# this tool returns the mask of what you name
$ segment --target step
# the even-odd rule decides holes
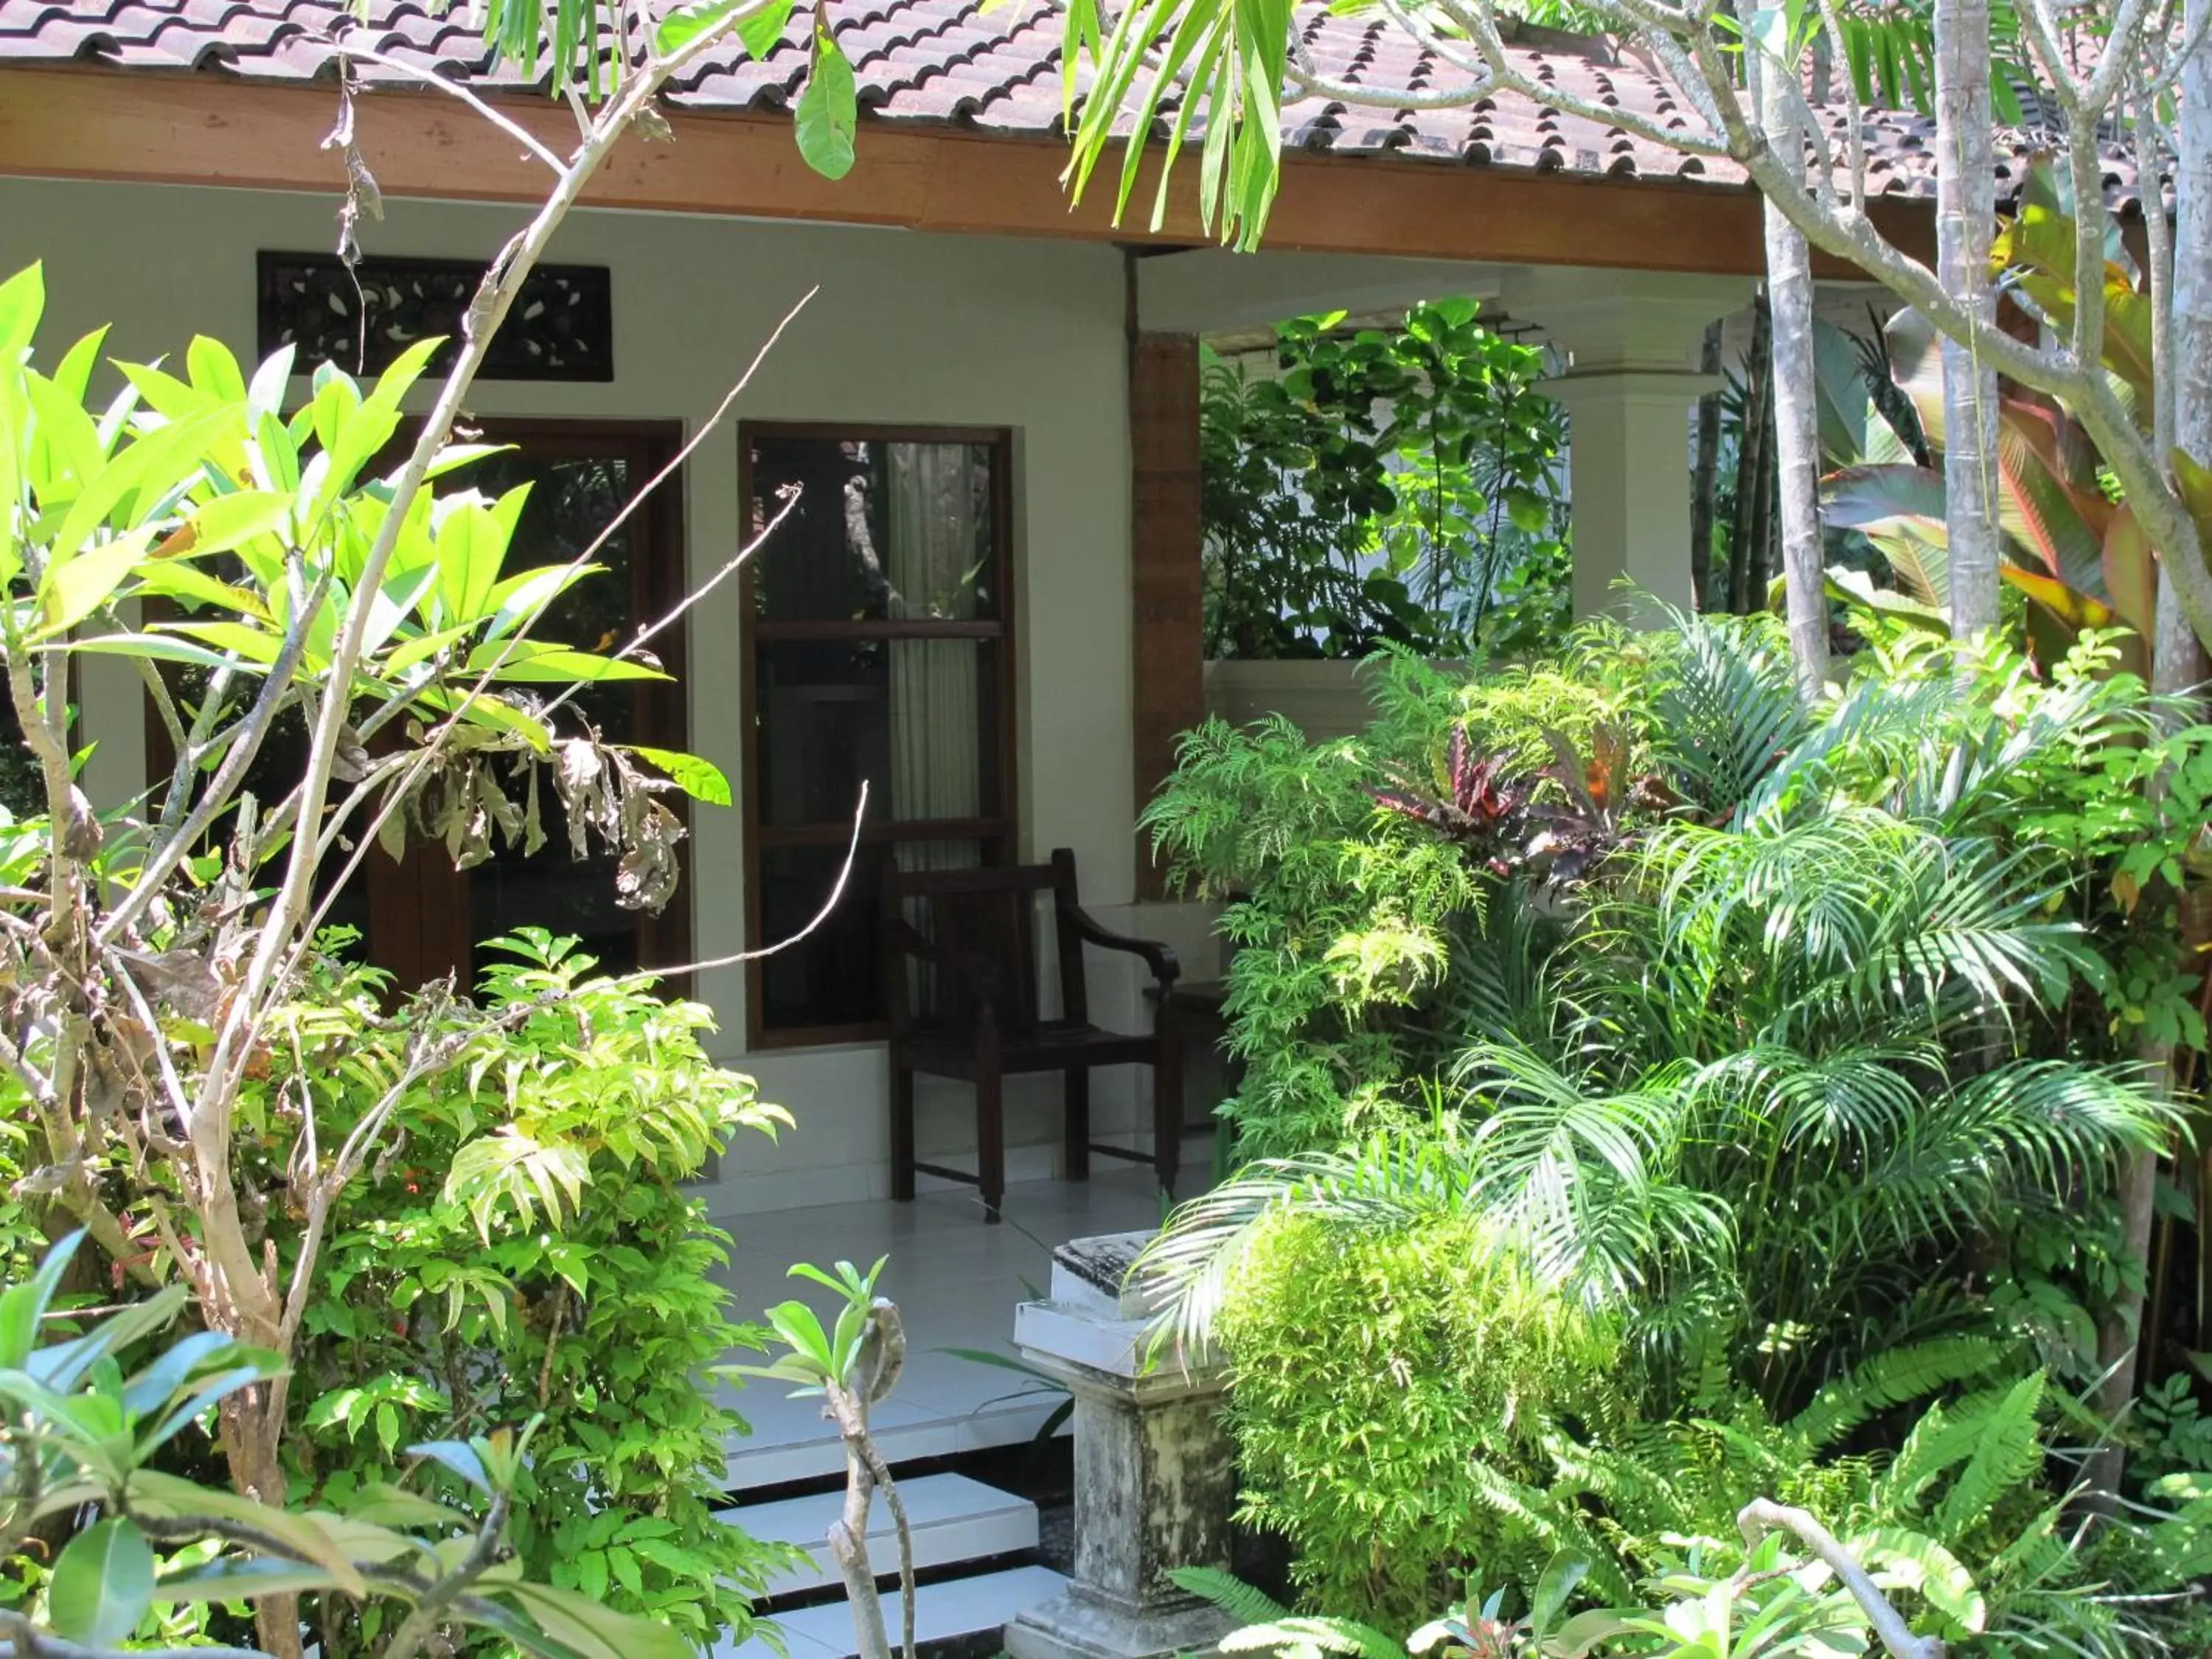
[[[1035,1504],[958,1474],[939,1474],[898,1480],[897,1490],[907,1508],[916,1571],[1033,1550],[1038,1542],[1038,1516]],[[825,1540],[828,1529],[842,1511],[842,1489],[735,1507],[717,1516],[757,1539],[793,1544],[808,1551],[809,1564],[769,1579],[769,1595],[781,1595],[837,1583],[840,1574]],[[896,1571],[898,1561],[895,1521],[879,1493],[871,1507],[868,1540],[872,1563],[881,1574]]]
[[[895,1395],[872,1425],[872,1434],[890,1466],[1030,1443],[1061,1402],[1057,1395],[1010,1388],[1021,1379],[987,1379],[985,1402],[955,1412],[908,1407]],[[757,1488],[834,1477],[844,1469],[843,1445],[833,1431],[774,1442],[732,1434],[727,1444],[725,1489],[734,1494]],[[1064,1437],[1071,1431],[1064,1422],[1055,1432]]]
[[[1063,1576],[1048,1568],[1032,1565],[922,1586],[917,1590],[916,1643],[944,1642],[999,1630],[1021,1613],[1059,1594],[1067,1584]],[[772,1621],[781,1632],[789,1659],[849,1659],[858,1652],[849,1610],[842,1598],[777,1616]],[[775,1659],[775,1653],[763,1637],[756,1636],[740,1645],[717,1645],[709,1659]],[[890,1644],[896,1650],[902,1639],[899,1595],[887,1591],[881,1598]]]

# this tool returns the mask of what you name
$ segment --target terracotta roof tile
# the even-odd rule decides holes
[[[419,69],[495,86],[518,83],[515,67],[496,63],[456,11],[433,10],[420,0],[370,0],[362,21],[341,0],[0,0],[0,64],[90,63],[292,82],[329,72],[335,31],[357,28],[382,50]],[[830,11],[838,41],[854,64],[864,108],[885,121],[956,124],[999,133],[1051,136],[1061,130],[1060,27],[1049,0],[1019,0],[988,10],[982,0],[836,0]],[[1297,149],[1614,174],[1741,182],[1742,172],[1730,162],[1684,156],[1638,134],[1511,96],[1486,98],[1468,107],[1389,111],[1304,96],[1283,107],[1285,143]],[[1442,87],[1466,78],[1383,21],[1339,15],[1323,0],[1299,0],[1298,33],[1322,74],[1360,85]],[[1606,43],[1555,37],[1513,47],[1531,74],[1577,97],[1681,128],[1691,125],[1666,86],[1642,63],[1616,58]],[[672,101],[686,107],[750,111],[786,109],[804,76],[807,21],[795,17],[764,64],[732,46],[671,89]],[[1887,194],[1932,194],[1932,122],[1911,112],[1869,112],[1869,186]],[[2015,188],[2034,145],[2025,134],[2000,135],[2000,191]],[[2133,194],[2132,168],[2116,150],[2106,155],[2106,188],[2117,202]],[[1821,111],[1828,142],[1840,149],[1849,121],[1841,109]]]

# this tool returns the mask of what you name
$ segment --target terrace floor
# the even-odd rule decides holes
[[[733,1317],[757,1319],[766,1306],[796,1297],[826,1310],[831,1299],[821,1287],[786,1275],[792,1262],[868,1264],[889,1256],[880,1291],[899,1304],[908,1334],[909,1360],[894,1394],[872,1413],[876,1439],[893,1466],[1022,1442],[1030,1438],[1062,1396],[1039,1390],[1021,1376],[945,1352],[957,1347],[1012,1354],[1012,1331],[1016,1304],[1044,1296],[1053,1249],[1073,1237],[1156,1227],[1163,1203],[1149,1168],[1096,1160],[1089,1182],[1036,1181],[1009,1187],[1002,1224],[987,1225],[976,1195],[966,1188],[925,1193],[909,1205],[869,1200],[738,1218],[726,1224],[737,1243],[724,1279],[734,1293]],[[753,1431],[730,1446],[730,1489],[737,1493],[819,1480],[842,1471],[842,1450],[816,1400],[788,1398],[782,1384],[755,1382],[730,1396]],[[1201,1175],[1211,1164],[1210,1137],[1187,1144],[1183,1167]]]

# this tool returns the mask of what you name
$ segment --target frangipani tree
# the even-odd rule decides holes
[[[292,1143],[278,1170],[240,1168],[263,1136],[242,1132],[240,1113],[319,959],[316,935],[336,889],[374,847],[412,832],[439,839],[461,863],[544,836],[540,800],[560,799],[573,852],[613,852],[624,902],[656,909],[673,891],[678,793],[726,805],[727,782],[696,757],[604,741],[574,700],[583,686],[660,674],[648,648],[663,616],[609,650],[539,637],[535,629],[559,596],[594,574],[592,553],[548,568],[512,545],[525,497],[470,490],[465,468],[485,451],[453,435],[496,331],[554,234],[614,146],[634,131],[658,131],[660,88],[733,33],[757,52],[786,29],[793,0],[714,0],[604,9],[580,0],[496,0],[479,15],[489,40],[534,76],[544,33],[552,84],[579,112],[575,145],[560,153],[461,85],[415,75],[514,137],[547,174],[538,210],[489,261],[443,374],[428,373],[438,342],[422,342],[371,386],[283,353],[249,368],[214,340],[193,340],[179,364],[114,364],[122,391],[95,393],[104,336],[64,344],[39,338],[45,283],[35,266],[0,282],[0,653],[9,708],[34,764],[42,810],[0,829],[0,1089],[26,1135],[26,1175],[9,1195],[51,1233],[83,1229],[111,1285],[152,1295],[182,1285],[206,1332],[267,1353],[266,1368],[219,1401],[219,1443],[240,1498],[281,1504],[289,1359],[313,1297],[326,1224],[346,1186],[384,1152],[395,1106],[418,1079],[497,1049],[500,1017],[426,1018],[381,1098],[345,1133],[319,1137],[312,1100],[285,1103]],[[175,753],[174,770],[140,799],[98,811],[82,785],[71,665],[94,653],[133,661]],[[833,178],[852,165],[854,76],[825,29],[817,27],[797,130],[803,155]],[[340,78],[331,142],[347,165],[339,251],[350,256],[379,198],[353,131],[358,76]],[[301,762],[270,799],[248,783],[280,720],[305,733]],[[283,1659],[301,1651],[296,1597],[286,1589],[258,1602],[260,1645]],[[305,1223],[283,1252],[255,1217],[270,1180]],[[705,441],[750,377],[750,368],[690,441]],[[341,40],[349,64],[407,69]],[[742,552],[683,601],[676,615],[736,568]]]

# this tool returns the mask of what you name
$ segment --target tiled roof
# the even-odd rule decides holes
[[[382,53],[425,70],[482,85],[513,85],[519,76],[491,59],[459,5],[437,10],[413,0],[372,0],[363,23],[342,0],[0,0],[0,64],[77,63],[295,82],[331,73],[333,32],[349,28]],[[863,109],[879,121],[949,125],[993,134],[1043,137],[1061,131],[1060,15],[1048,0],[828,0],[833,31],[855,69]],[[1503,94],[1462,108],[1389,111],[1304,96],[1285,106],[1285,147],[1339,155],[1373,155],[1584,173],[1742,181],[1734,163],[1685,156],[1648,139],[1515,95]],[[1298,0],[1298,27],[1317,70],[1332,78],[1394,87],[1443,86],[1457,76],[1380,17],[1336,15],[1324,0]],[[1512,47],[1532,76],[1596,103],[1631,109],[1669,125],[1689,126],[1664,81],[1602,42],[1547,34]],[[804,77],[808,17],[802,11],[764,63],[732,46],[670,90],[675,106],[720,111],[774,112],[787,108]],[[1870,192],[1912,196],[1933,194],[1933,120],[1906,112],[1869,113]],[[2000,193],[2015,189],[2032,140],[2009,134],[2001,144]],[[2116,201],[2132,194],[2132,172],[2118,155],[2107,159],[2107,191]],[[1838,106],[1821,111],[1838,148],[1849,125]],[[369,64],[365,78],[403,78]]]

